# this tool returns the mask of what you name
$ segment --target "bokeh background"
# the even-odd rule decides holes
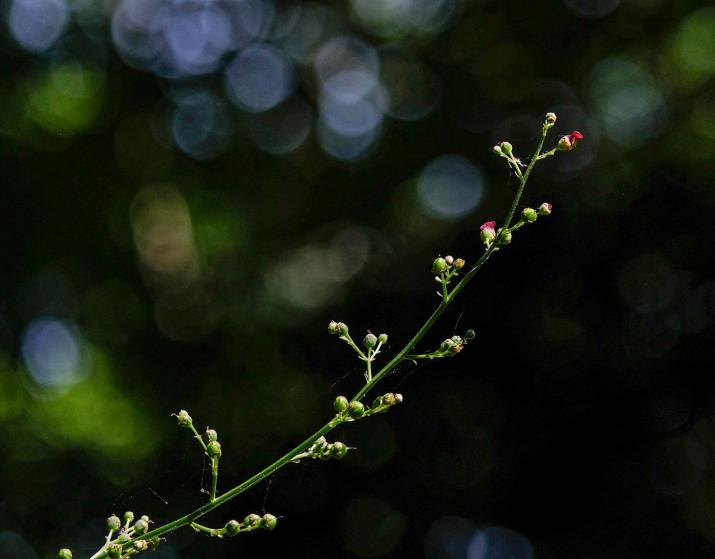
[[[361,372],[349,349],[326,333],[329,319],[346,321],[359,338],[367,329],[390,334],[389,352],[408,339],[437,303],[429,267],[434,255],[450,253],[473,263],[482,249],[477,228],[486,219],[502,220],[517,183],[490,147],[507,138],[526,161],[547,110],[559,113],[556,134],[580,130],[586,137],[578,149],[538,165],[523,204],[554,203],[554,211],[499,252],[421,345],[424,350],[471,326],[478,336],[459,357],[418,368],[404,365],[382,385],[405,394],[405,403],[388,414],[339,429],[335,436],[358,449],[341,462],[294,464],[205,520],[211,525],[265,510],[282,517],[277,531],[218,541],[179,531],[153,556],[165,559],[241,557],[486,559],[715,557],[715,395],[713,388],[715,285],[712,272],[715,199],[715,8],[696,0],[565,0],[552,2],[469,0],[356,0],[333,2],[246,0],[3,0],[0,4],[0,224],[0,556],[6,559],[50,558],[65,545],[86,558],[101,544],[106,516],[129,509],[163,523],[203,502],[209,473],[195,443],[169,415],[186,407],[199,425],[217,428],[224,450],[219,487],[233,486],[291,447],[328,418],[335,395],[355,393],[361,383]]]

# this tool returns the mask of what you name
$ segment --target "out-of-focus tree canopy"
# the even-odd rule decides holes
[[[514,244],[497,254],[425,342],[423,350],[459,329],[474,328],[478,337],[455,359],[419,368],[404,366],[384,384],[405,394],[405,403],[387,415],[340,429],[337,437],[358,449],[342,462],[293,465],[206,520],[215,525],[265,509],[281,517],[278,530],[220,542],[182,530],[156,552],[166,559],[237,556],[468,559],[715,557],[715,403],[712,374],[715,288],[712,272],[715,199],[715,8],[697,0],[564,0],[548,2],[469,0],[353,0],[342,2],[234,0],[1,0],[0,5],[0,224],[0,558],[48,558],[65,545],[84,558],[101,544],[106,516],[130,510],[165,522],[199,504],[210,476],[198,449],[168,414],[186,407],[199,425],[217,428],[224,451],[220,484],[224,489],[245,479],[324,422],[336,394],[355,392],[363,377],[348,350],[325,333],[329,319],[345,320],[354,332],[389,332],[392,351],[409,338],[437,303],[429,267],[434,255],[450,253],[474,263],[480,252],[479,224],[504,215],[517,183],[490,147],[507,138],[524,161],[534,146],[546,110],[559,114],[553,139],[577,129],[586,136],[576,150],[538,165],[523,204],[554,203],[554,214],[515,236]]]

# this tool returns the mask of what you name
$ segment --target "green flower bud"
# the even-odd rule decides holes
[[[476,334],[474,330],[473,329],[468,329],[465,333],[464,335],[464,339],[467,340],[471,340],[475,338],[476,336]]]
[[[337,412],[341,413],[345,411],[349,406],[349,402],[346,397],[341,395],[336,398],[334,404],[334,408]]]
[[[147,515],[142,515],[140,518],[148,523],[150,523],[151,522],[149,516]]]
[[[464,267],[465,263],[465,260],[461,258],[459,258],[454,261],[454,267],[456,270],[460,270]]]
[[[537,219],[538,215],[536,210],[532,208],[525,208],[522,212],[522,216],[523,220],[529,223],[534,223]]]
[[[512,239],[512,232],[509,230],[500,229],[498,236],[498,240],[499,244],[501,244],[505,245],[511,243]]]
[[[113,543],[115,544],[111,544],[107,550],[108,555],[110,559],[120,559],[123,551],[123,546],[117,543]]]
[[[211,458],[219,458],[222,454],[221,450],[221,446],[218,441],[212,440],[214,441],[209,442],[207,446],[206,451],[207,455]]]
[[[372,407],[375,408],[382,406],[383,402],[383,396],[377,396],[373,402]]]
[[[128,542],[132,539],[131,538],[128,534],[124,533],[125,534],[120,534],[117,538],[117,543],[123,544]]]
[[[348,408],[348,413],[352,418],[356,419],[362,417],[364,414],[364,405],[359,401],[351,401]]]
[[[388,339],[388,335],[384,333],[383,333],[378,336],[378,341],[380,344],[384,344],[386,343]]]
[[[382,398],[383,404],[391,406],[395,404],[396,402],[394,393],[386,393]]]
[[[244,522],[243,520],[243,525],[250,528],[254,528],[257,527],[261,519],[261,517],[256,514],[252,513],[245,517]]]
[[[445,272],[448,268],[448,264],[444,258],[438,257],[433,261],[432,268],[432,272],[438,274]]]
[[[207,429],[206,432],[206,437],[209,442],[217,441],[217,433],[215,430],[211,429]]]
[[[493,148],[493,152],[498,155],[500,155],[502,154],[502,150],[500,146],[499,145],[495,145]]]
[[[449,351],[455,344],[454,343],[451,339],[445,339],[440,346],[440,351],[445,352]]]
[[[331,334],[336,335],[340,334],[340,330],[338,322],[332,321],[329,324],[328,328],[328,332]]]
[[[73,556],[71,550],[66,548],[64,548],[59,550],[58,555],[58,559],[72,559]]]
[[[365,337],[363,341],[364,344],[366,348],[371,349],[375,347],[377,343],[377,338],[374,334],[370,333],[368,333]]]
[[[270,514],[265,514],[260,521],[260,526],[266,530],[273,530],[277,525],[277,519],[274,515]]]
[[[135,534],[143,534],[147,532],[148,531],[149,523],[144,517],[142,517],[134,524],[134,528]]]
[[[348,450],[347,446],[343,443],[338,441],[338,442],[333,443],[331,450],[331,455],[336,459],[342,459],[346,455]]]
[[[453,264],[454,260],[452,256],[450,255],[448,255],[444,257],[446,263],[450,266]]]
[[[145,540],[137,540],[139,541],[135,541],[133,545],[134,549],[140,552],[145,551],[149,548],[149,543]]]
[[[179,426],[188,428],[192,423],[192,419],[186,410],[180,410],[179,414],[175,414],[177,418],[178,424]]]
[[[226,534],[230,537],[237,535],[240,531],[241,525],[238,521],[234,520],[229,520],[225,526],[225,530]]]
[[[111,515],[107,520],[107,529],[111,531],[118,531],[121,527],[121,520],[115,515]]]
[[[128,511],[124,513],[124,519],[126,523],[131,524],[134,520],[134,514],[132,511]]]
[[[512,146],[509,142],[505,141],[504,141],[500,143],[501,152],[507,155],[511,155],[513,147]]]

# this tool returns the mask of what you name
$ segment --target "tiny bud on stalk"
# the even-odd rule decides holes
[[[570,151],[575,148],[578,142],[583,139],[584,135],[577,131],[575,131],[569,135],[562,136],[559,140],[557,147],[560,151]]]
[[[552,112],[548,112],[545,117],[546,123],[552,125],[556,123],[557,118],[556,114]]]
[[[348,399],[344,396],[338,396],[335,400],[334,404],[334,408],[337,412],[341,413],[345,411],[348,407],[349,403]]]
[[[512,153],[513,145],[506,141],[504,141],[500,143],[501,152],[507,155],[511,155]]]
[[[552,210],[552,204],[548,203],[549,202],[545,202],[540,205],[538,209],[538,213],[541,215],[547,216],[551,214]]]
[[[58,559],[72,559],[73,556],[71,550],[66,548],[64,548],[59,550],[58,555]]]
[[[176,413],[177,421],[179,426],[188,428],[192,423],[192,419],[186,410],[181,410],[177,415]]]
[[[444,258],[439,257],[434,260],[432,267],[432,272],[438,274],[442,273],[448,270],[448,264]]]
[[[111,531],[118,531],[121,527],[121,520],[115,515],[111,515],[107,520],[107,529]]]
[[[241,526],[239,522],[235,520],[231,520],[226,523],[225,528],[226,533],[229,537],[234,536],[239,533]]]
[[[484,223],[480,227],[480,237],[484,243],[489,244],[493,242],[496,237],[496,233],[495,229],[496,223],[495,221],[489,221]]]
[[[365,337],[363,341],[364,344],[366,348],[371,349],[375,347],[377,343],[377,338],[374,334],[370,333],[368,333]]]
[[[209,442],[216,441],[217,441],[217,433],[215,430],[211,429],[207,429],[206,432],[206,437]]]
[[[139,552],[146,551],[149,547],[149,546],[146,540],[139,540],[134,542],[133,546],[135,550]]]
[[[134,513],[131,511],[126,511],[124,514],[124,518],[125,522],[130,524],[131,523],[134,521]]]
[[[344,443],[340,442],[336,442],[332,444],[331,452],[330,450],[332,456],[337,459],[343,459],[347,453],[348,449]]]
[[[448,255],[444,258],[446,263],[450,266],[452,265],[454,260],[452,256],[450,255]]]
[[[493,148],[493,152],[498,155],[500,155],[502,154],[502,150],[500,146],[499,145],[495,145]]]
[[[499,232],[499,244],[501,244],[505,245],[511,243],[512,239],[512,232],[509,230],[500,229]]]
[[[476,336],[476,334],[474,330],[473,329],[469,329],[465,332],[464,337],[464,339],[467,340],[473,340]]]
[[[456,270],[460,270],[464,267],[465,263],[465,260],[461,258],[459,258],[454,261],[454,265],[453,265]]]
[[[222,454],[220,442],[213,440],[207,446],[206,451],[207,455],[211,458],[219,458]]]
[[[380,344],[384,344],[387,343],[388,337],[388,335],[384,333],[383,333],[378,336],[378,341]]]
[[[142,517],[134,524],[134,528],[135,534],[143,534],[147,532],[148,531],[149,523],[144,517]]]
[[[328,332],[333,335],[337,335],[340,334],[340,330],[338,322],[332,321],[329,324],[328,328]]]
[[[359,401],[351,401],[348,408],[348,413],[352,418],[356,419],[362,417],[364,414],[364,405]]]
[[[532,208],[525,208],[522,212],[522,216],[524,221],[531,223],[535,222],[537,219],[538,215],[536,210]]]
[[[261,517],[256,514],[252,513],[245,517],[243,524],[248,527],[256,527],[259,523],[261,519]]]
[[[261,518],[260,523],[261,527],[269,531],[274,529],[277,525],[277,519],[274,515],[270,514],[266,514]]]

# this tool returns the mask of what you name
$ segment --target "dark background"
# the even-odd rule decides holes
[[[526,162],[547,110],[560,115],[549,143],[577,128],[586,136],[576,150],[538,164],[522,204],[554,203],[554,213],[515,235],[512,245],[496,254],[423,341],[423,351],[471,326],[478,337],[459,356],[416,368],[405,363],[379,389],[402,391],[406,402],[385,415],[339,428],[333,436],[358,449],[344,460],[295,464],[204,519],[211,525],[265,510],[281,517],[278,529],[220,542],[183,530],[171,535],[156,557],[424,557],[428,559],[715,557],[715,403],[712,378],[715,288],[711,273],[715,166],[715,9],[697,1],[619,0],[275,3],[254,2],[76,2],[0,1],[0,162],[2,166],[0,318],[0,556],[10,559],[52,557],[63,546],[86,558],[102,543],[105,517],[131,510],[163,524],[201,504],[209,475],[198,447],[169,414],[186,407],[199,425],[217,428],[224,449],[219,488],[234,486],[290,448],[330,418],[333,398],[359,390],[362,374],[350,349],[325,332],[329,319],[346,321],[359,339],[367,329],[391,335],[384,360],[412,335],[437,303],[429,265],[439,252],[477,261],[480,223],[503,219],[517,183],[490,147],[507,138]]]

